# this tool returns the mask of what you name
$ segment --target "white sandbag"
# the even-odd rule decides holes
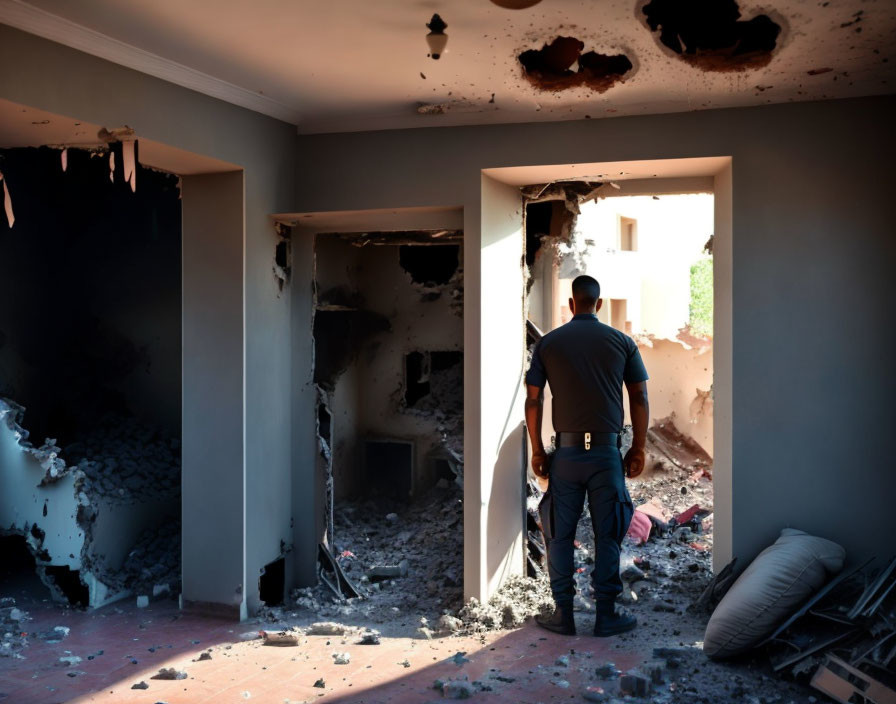
[[[716,659],[728,657],[745,651],[758,644],[827,582],[830,577],[842,569],[846,551],[834,542],[810,535],[802,531],[786,528],[775,543],[759,554],[732,586],[715,610],[708,623],[704,639],[704,652],[710,657]]]

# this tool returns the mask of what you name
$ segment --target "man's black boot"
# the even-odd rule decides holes
[[[594,631],[594,636],[604,637],[616,635],[633,629],[637,626],[637,621],[635,617],[623,611],[616,610],[614,601],[598,601],[596,604],[596,617]]]
[[[562,635],[575,635],[576,631],[572,606],[564,606],[556,605],[553,613],[549,616],[535,616],[536,623],[543,628]]]

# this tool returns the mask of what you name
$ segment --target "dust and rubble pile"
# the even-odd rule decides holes
[[[457,483],[443,479],[426,494],[405,507],[386,512],[381,503],[372,501],[344,502],[335,510],[335,541],[333,553],[341,569],[363,597],[352,599],[340,599],[323,584],[310,588],[294,590],[290,606],[328,616],[358,616],[380,623],[396,618],[396,614],[434,619],[445,611],[459,608],[462,601],[463,571],[463,513],[462,492]]]
[[[27,646],[27,634],[25,630],[26,623],[29,619],[29,615],[22,609],[17,607],[14,597],[0,598],[0,657],[12,657],[21,658],[21,651]]]
[[[36,562],[36,571],[58,601],[76,598],[58,585],[51,569],[61,565],[75,572],[86,589],[88,576],[106,588],[90,596],[92,606],[135,589],[149,595],[177,594],[180,582],[180,439],[134,418],[108,414],[97,421],[88,432],[65,444],[49,437],[40,447],[34,447],[21,423],[26,409],[6,399],[1,399],[0,412],[7,425],[2,440],[26,455],[24,466],[14,465],[8,471],[20,473],[3,478],[20,496],[10,515],[0,515],[7,533],[23,535]],[[46,539],[48,532],[68,534],[62,548]]]
[[[180,489],[180,441],[132,418],[105,416],[91,431],[65,447],[65,456],[85,474],[80,486],[88,496],[96,495],[112,499],[123,497],[130,498],[146,494],[177,493]]]

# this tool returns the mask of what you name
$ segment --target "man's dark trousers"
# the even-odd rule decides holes
[[[596,600],[613,602],[623,590],[619,572],[621,542],[627,531],[633,514],[633,504],[625,486],[623,465],[619,449],[614,445],[599,445],[587,450],[582,447],[562,447],[555,451],[550,472],[549,489],[543,500],[542,520],[551,522],[545,531],[548,538],[548,567],[553,597],[558,606],[571,608],[575,593],[574,570],[574,542],[577,526],[587,496],[594,531],[596,552],[592,578]]]

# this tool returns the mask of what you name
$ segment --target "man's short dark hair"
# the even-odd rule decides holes
[[[572,296],[577,304],[582,304],[586,306],[594,306],[600,297],[600,286],[597,280],[592,277],[586,275],[582,275],[575,278],[572,283]]]

